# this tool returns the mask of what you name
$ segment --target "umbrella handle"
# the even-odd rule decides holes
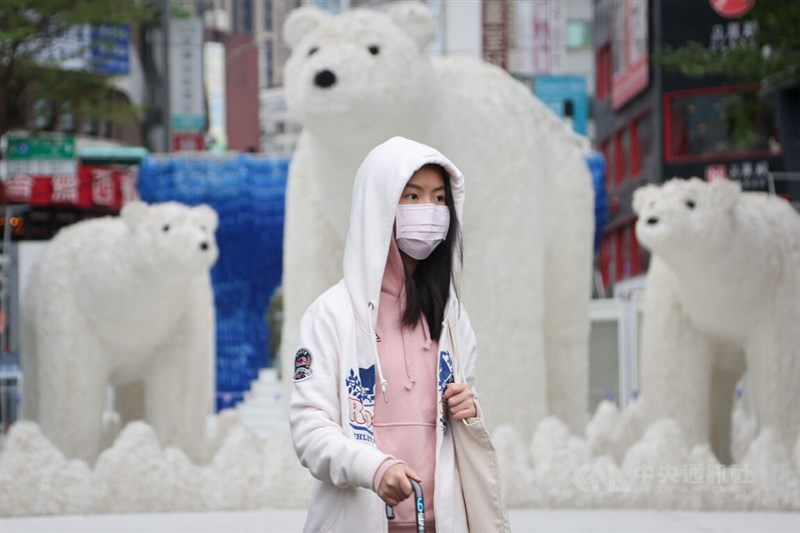
[[[423,492],[420,484],[416,481],[409,478],[415,495],[415,506],[417,521],[417,533],[425,533],[425,512]],[[386,515],[388,520],[393,520],[395,516],[393,507],[386,503]]]

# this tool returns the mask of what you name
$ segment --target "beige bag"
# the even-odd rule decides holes
[[[450,424],[454,443],[456,464],[460,477],[469,531],[473,533],[498,533],[510,532],[509,521],[500,479],[499,468],[495,449],[482,419],[475,419],[470,424],[466,420],[454,421]],[[466,382],[465,378],[461,370],[457,346],[452,329],[452,325],[448,323],[448,330],[453,354],[454,378],[456,382]]]

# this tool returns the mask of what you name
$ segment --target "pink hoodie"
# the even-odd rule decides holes
[[[382,283],[377,322],[378,350],[384,378],[392,385],[387,393],[387,403],[380,393],[376,394],[373,424],[377,446],[383,452],[398,459],[384,461],[376,472],[373,482],[376,491],[388,468],[399,462],[405,463],[421,476],[425,502],[426,530],[435,531],[433,506],[437,411],[437,364],[438,342],[430,339],[429,330],[424,316],[412,330],[402,326],[402,316],[405,306],[405,276],[401,256],[394,239],[392,238]],[[389,531],[416,531],[416,514],[412,495],[395,508],[396,518],[389,522]]]

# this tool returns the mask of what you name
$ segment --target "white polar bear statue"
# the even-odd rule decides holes
[[[219,255],[214,235],[218,221],[216,211],[205,205],[192,208],[173,202],[149,205],[138,201],[125,204],[119,217],[107,217],[80,222],[61,230],[48,245],[31,272],[23,305],[21,352],[24,380],[23,412],[26,418],[37,420],[42,430],[68,458],[79,458],[91,463],[101,451],[102,423],[109,384],[115,386],[115,399],[123,422],[141,418],[155,428],[162,444],[180,447],[196,461],[204,460],[207,415],[211,412],[214,387],[214,352],[215,324],[209,270]]]
[[[761,193],[742,193],[738,184],[725,180],[708,183],[696,178],[671,180],[660,186],[648,185],[635,191],[632,207],[639,216],[636,226],[638,240],[652,252],[644,305],[641,357],[641,393],[648,419],[676,418],[691,445],[710,442],[720,461],[730,463],[731,412],[736,384],[747,370],[759,429],[771,428],[790,452],[794,448],[800,428],[800,247],[800,215],[783,199]]]
[[[587,419],[589,305],[593,230],[593,196],[591,180],[578,138],[525,87],[499,68],[474,58],[428,58],[426,48],[436,34],[433,13],[421,3],[397,3],[384,10],[357,9],[335,16],[308,5],[292,11],[284,26],[284,38],[293,51],[284,69],[288,109],[305,126],[291,165],[287,195],[283,285],[285,310],[282,348],[283,376],[291,376],[299,320],[307,305],[342,277],[342,256],[348,225],[352,185],[358,166],[372,148],[397,134],[432,146],[450,158],[466,176],[467,197],[463,225],[465,255],[461,291],[480,343],[477,380],[484,410],[491,425],[511,423],[530,438],[537,422],[548,414],[556,414],[576,433],[582,433]]]

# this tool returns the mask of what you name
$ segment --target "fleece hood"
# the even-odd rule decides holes
[[[345,246],[343,266],[345,284],[353,302],[356,317],[366,330],[374,331],[382,282],[398,205],[405,185],[416,171],[427,164],[438,164],[445,168],[450,177],[452,197],[448,202],[453,201],[458,220],[462,221],[464,194],[464,177],[455,165],[437,150],[426,145],[401,137],[394,137],[374,148],[366,157],[359,168],[355,180],[351,205],[351,220]],[[458,273],[457,259],[454,257],[454,272]]]

